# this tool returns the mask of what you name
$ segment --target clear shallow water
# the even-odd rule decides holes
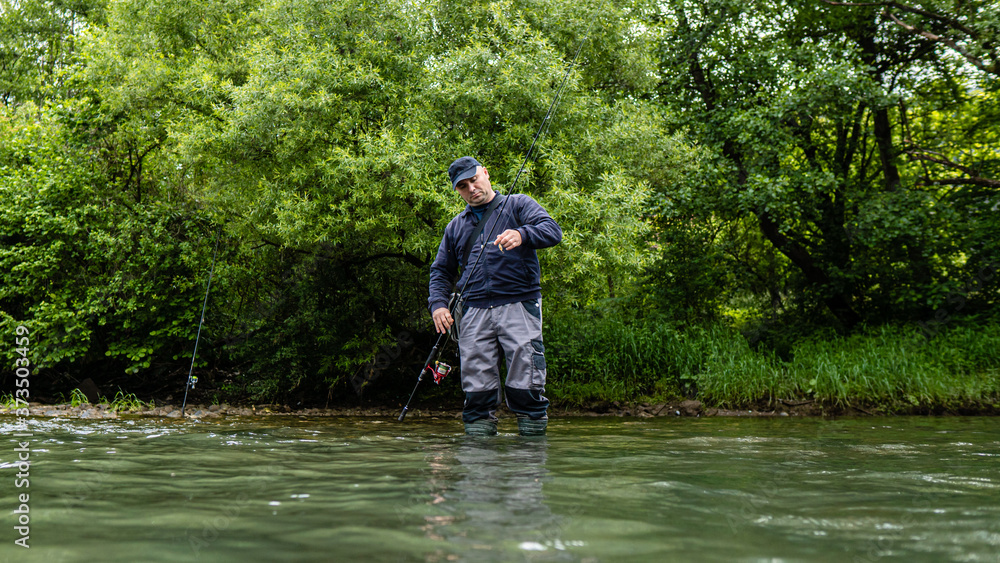
[[[553,419],[548,438],[526,439],[509,434],[487,439],[462,437],[459,421],[275,418],[204,423],[144,419],[108,421],[32,420],[30,488],[15,489],[14,418],[0,418],[5,446],[0,446],[0,561],[208,561],[217,562],[282,561],[748,561],[1000,561],[1000,418],[732,419]],[[16,494],[30,490],[30,549],[15,547]],[[506,420],[500,431],[515,432],[514,422]]]

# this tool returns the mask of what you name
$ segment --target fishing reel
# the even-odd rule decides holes
[[[430,368],[433,375],[433,379],[435,384],[439,384],[448,374],[453,369],[449,365],[439,361],[435,361],[435,367],[431,368],[428,366]]]

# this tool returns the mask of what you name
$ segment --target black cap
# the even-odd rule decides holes
[[[469,156],[465,156],[457,159],[450,165],[448,172],[454,189],[460,181],[470,178],[476,174],[477,168],[482,165],[474,158]]]

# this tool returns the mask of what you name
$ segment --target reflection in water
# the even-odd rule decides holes
[[[436,509],[426,514],[423,528],[427,537],[448,543],[425,556],[427,561],[567,561],[573,559],[558,539],[565,523],[563,518],[553,514],[545,500],[543,484],[548,473],[546,467],[548,443],[546,439],[518,439],[466,437],[458,448],[434,452],[429,457],[430,468],[428,482],[432,491],[428,503]]]

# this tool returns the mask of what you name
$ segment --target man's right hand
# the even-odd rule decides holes
[[[453,324],[454,320],[447,307],[441,307],[432,312],[432,316],[435,326],[437,333],[445,333]]]

